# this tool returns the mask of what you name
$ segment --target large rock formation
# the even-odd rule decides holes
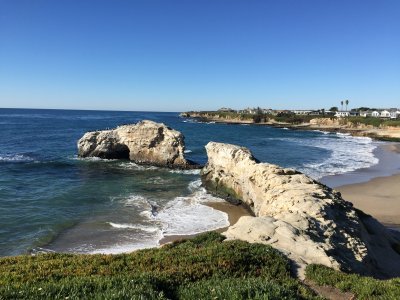
[[[97,157],[109,159],[129,159],[140,164],[149,164],[177,168],[192,168],[197,166],[184,158],[184,150],[185,148],[183,135],[179,132],[170,128],[163,124],[145,120],[136,124],[120,126],[115,129],[111,130],[88,132],[78,141],[78,153],[80,157]]]
[[[228,239],[237,239],[268,244],[284,252],[295,264],[301,278],[304,274],[304,268],[307,264],[316,263],[342,270],[383,277],[400,275],[400,244],[383,225],[371,217],[353,208],[352,204],[342,199],[339,193],[295,170],[281,168],[275,165],[258,162],[248,149],[233,145],[210,142],[206,147],[208,158],[208,162],[201,172],[203,184],[211,192],[230,200],[241,201],[253,210],[255,217],[244,216],[224,233]]]

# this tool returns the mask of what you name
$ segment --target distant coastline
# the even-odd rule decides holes
[[[294,130],[319,130],[329,132],[335,132],[346,133],[355,136],[361,136],[368,137],[381,141],[400,142],[400,126],[375,126],[361,123],[359,118],[340,118],[317,116],[286,117],[286,118],[270,116],[260,117],[257,121],[254,115],[248,114],[230,113],[226,113],[215,111],[210,111],[198,112],[192,111],[190,112],[183,112],[179,115],[184,118],[190,118],[202,122],[210,122],[232,124],[262,125],[280,128],[286,128]]]

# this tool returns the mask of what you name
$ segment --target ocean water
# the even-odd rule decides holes
[[[316,131],[296,131],[253,125],[233,125],[198,122],[194,120],[180,118],[178,113],[91,111],[8,109],[0,109],[0,256],[42,251],[58,251],[80,253],[117,253],[142,248],[157,246],[161,238],[170,235],[186,235],[224,227],[229,224],[227,215],[204,204],[223,200],[210,195],[202,188],[198,170],[182,171],[137,165],[128,161],[91,159],[81,159],[77,157],[76,141],[87,131],[110,128],[147,119],[162,122],[185,134],[187,158],[203,164],[207,161],[204,145],[209,141],[227,142],[248,147],[259,160],[297,169],[317,179],[330,175],[346,173],[376,164],[378,160],[373,153],[378,144],[370,139]]]

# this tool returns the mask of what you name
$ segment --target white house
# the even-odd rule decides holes
[[[366,117],[371,116],[371,112],[369,111],[360,111],[360,116],[362,117]]]
[[[381,111],[380,116],[382,118],[390,118],[391,116],[390,112],[386,110],[382,110],[384,111]]]
[[[400,118],[400,111],[398,110],[391,110],[390,113],[390,118],[395,119]]]
[[[377,111],[373,111],[371,114],[372,117],[379,117],[380,115],[381,114]]]
[[[335,117],[348,117],[350,114],[350,112],[348,111],[337,111],[335,115]]]
[[[297,115],[308,115],[313,111],[309,110],[292,110],[293,113]]]

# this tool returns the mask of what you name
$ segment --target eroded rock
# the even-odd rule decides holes
[[[313,263],[322,264],[337,269],[382,277],[400,276],[400,242],[389,233],[384,226],[371,217],[353,208],[352,204],[342,199],[341,194],[295,170],[281,168],[272,164],[258,162],[248,149],[233,145],[210,142],[206,146],[208,161],[201,173],[203,183],[210,192],[232,201],[240,201],[252,209],[256,217],[243,217],[223,234],[228,238],[269,244],[287,254],[298,267],[299,276],[303,278],[305,265]]]
[[[183,135],[179,132],[168,127],[161,123],[157,123],[152,121],[144,120],[136,124],[120,126],[112,130],[95,131],[86,133],[78,142],[78,155],[81,157],[98,157],[108,159],[128,159],[140,164],[148,164],[167,167],[184,169],[197,167],[197,165],[190,161],[185,159],[184,154],[185,145]]]

